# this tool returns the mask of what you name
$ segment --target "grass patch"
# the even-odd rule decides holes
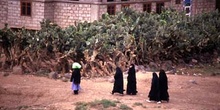
[[[143,108],[147,108],[147,107],[143,105],[143,104],[139,102],[135,102],[133,105],[133,107],[138,106],[142,106]]]
[[[24,106],[26,105],[22,106],[20,106],[19,105],[18,110],[26,109],[30,107],[28,106]]]
[[[189,67],[187,68],[179,68],[176,72],[176,73],[182,75],[180,74],[191,75],[206,75],[211,76],[209,75],[214,76],[219,76],[220,74],[220,64],[210,65],[212,64],[202,64],[198,65],[195,65],[190,68]]]
[[[119,109],[124,110],[134,110],[128,106],[124,104],[121,104],[119,108]]]
[[[101,99],[103,100],[97,100],[90,102],[79,102],[75,103],[76,107],[75,110],[89,110],[91,108],[101,109],[105,109],[111,107],[116,107],[118,102],[119,103],[121,102],[117,101],[113,101],[105,99]]]
[[[88,104],[85,102],[78,102],[77,101],[75,110],[88,110]]]
[[[132,105],[137,106],[143,106],[143,104],[139,102],[136,102]]]

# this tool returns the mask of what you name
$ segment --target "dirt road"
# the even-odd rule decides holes
[[[151,73],[145,72],[137,72],[137,87],[138,93],[136,96],[132,96],[126,95],[122,96],[115,94],[116,95],[109,94],[112,90],[113,83],[110,82],[111,77],[102,78],[86,79],[82,79],[81,87],[82,88],[78,95],[73,95],[71,89],[71,82],[64,82],[60,80],[55,80],[44,77],[39,77],[31,75],[17,75],[11,74],[5,78],[2,73],[0,76],[0,110],[7,109],[15,109],[24,108],[24,106],[31,106],[36,109],[41,109],[74,110],[75,106],[75,103],[81,101],[86,102],[104,99],[121,101],[120,102],[131,107],[135,110],[144,110],[142,109],[155,110],[167,109],[170,110],[220,110],[220,77],[202,76],[172,75],[168,75],[169,86],[170,102],[168,103],[163,103],[159,104],[146,102],[147,96],[150,88],[151,80]],[[144,108],[141,106],[134,106],[134,103],[140,103],[146,107]],[[126,74],[125,76],[124,84],[126,87]]]

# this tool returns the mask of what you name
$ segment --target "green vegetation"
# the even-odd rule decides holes
[[[137,102],[136,102],[132,105],[135,106],[143,106],[141,107],[145,108],[147,107],[142,104],[143,103]]]
[[[122,110],[133,110],[133,109],[124,104],[121,104],[119,108]]]
[[[77,101],[75,110],[88,110],[88,104],[84,102],[78,102]]]
[[[140,13],[130,9],[124,9],[123,11],[114,16],[109,16],[108,14],[104,14],[100,20],[89,23],[88,22],[80,23],[74,26],[70,26],[64,29],[48,20],[43,20],[41,23],[41,30],[35,31],[26,30],[24,28],[14,31],[7,26],[0,30],[0,43],[3,50],[0,54],[0,68],[5,69],[11,69],[15,66],[21,66],[24,73],[36,73],[39,71],[57,71],[60,73],[65,73],[69,71],[69,66],[68,62],[77,61],[81,63],[83,67],[83,76],[88,77],[105,76],[113,74],[115,69],[116,63],[124,63],[124,65],[132,63],[143,65],[147,65],[151,62],[155,62],[159,65],[166,61],[171,61],[173,66],[182,63],[190,63],[194,59],[200,63],[210,63],[212,64],[219,63],[220,43],[220,16],[219,12],[212,12],[188,18],[184,13],[179,13],[173,10],[164,10],[160,15],[152,13]]]
[[[90,102],[85,103],[87,102],[78,102],[77,101],[75,110],[88,110],[89,108],[104,109],[110,108],[113,107],[117,107],[117,103],[120,103],[117,101],[113,101],[105,99],[101,99],[103,100],[97,100]]]

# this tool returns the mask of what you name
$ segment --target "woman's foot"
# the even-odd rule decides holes
[[[146,101],[150,103],[151,102],[153,101],[147,99]]]
[[[161,102],[162,101],[158,101],[157,104],[160,104]]]

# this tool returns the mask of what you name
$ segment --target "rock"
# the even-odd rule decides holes
[[[144,71],[145,69],[146,68],[142,65],[138,65],[138,67],[136,64],[135,69],[137,72],[140,71]]]
[[[63,77],[62,78],[61,80],[64,82],[68,82],[69,80],[67,78]]]
[[[9,76],[9,73],[8,72],[4,72],[3,75],[5,77]]]
[[[21,74],[19,75],[23,74],[23,71],[21,66],[14,66],[12,72],[14,74]]]
[[[171,66],[173,65],[172,62],[173,61],[168,60],[163,62],[162,61],[161,69],[166,70],[164,71],[171,70],[175,67]]]
[[[192,59],[192,63],[195,64],[199,62],[195,59]]]
[[[65,73],[64,76],[66,79],[70,79],[71,78],[71,74],[69,73]]]
[[[152,62],[151,63],[150,61],[149,66],[151,69],[152,70],[154,71],[158,69],[158,65],[156,63]]]
[[[198,83],[194,80],[189,80],[190,83],[196,84]]]
[[[111,83],[114,83],[114,78],[110,78],[107,80]]]
[[[50,72],[48,75],[49,78],[52,79],[58,79],[58,77],[59,77],[57,72]]]

